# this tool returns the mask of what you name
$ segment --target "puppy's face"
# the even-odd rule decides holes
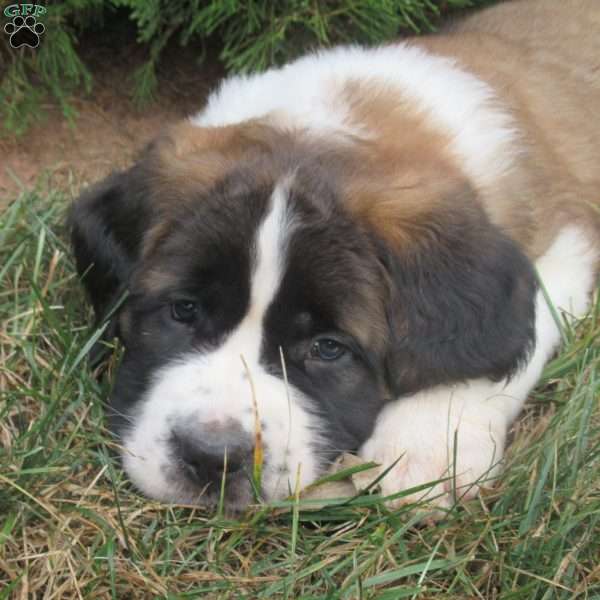
[[[205,487],[204,499],[213,499],[218,492],[227,449],[226,499],[233,504],[245,504],[251,499],[248,475],[252,470],[256,426],[260,427],[264,449],[262,493],[268,498],[288,493],[298,477],[299,485],[311,482],[329,460],[344,449],[356,449],[368,437],[383,399],[380,361],[377,356],[377,336],[382,334],[384,322],[379,266],[369,240],[352,222],[337,211],[331,190],[321,184],[318,189],[300,171],[275,181],[258,185],[242,173],[235,173],[175,216],[135,270],[130,284],[131,295],[121,316],[122,334],[128,350],[120,372],[113,401],[114,411],[125,416],[114,421],[123,439],[125,467],[139,488],[157,498],[194,502]]]
[[[498,377],[513,369],[524,354],[530,335],[532,280],[526,263],[511,244],[489,224],[469,199],[461,198],[460,218],[437,208],[428,191],[419,192],[432,209],[403,217],[403,235],[387,235],[389,220],[378,229],[378,215],[366,211],[353,196],[357,187],[365,193],[364,181],[353,188],[344,177],[348,156],[335,160],[285,138],[232,136],[203,138],[183,143],[179,132],[153,146],[139,164],[88,193],[76,204],[72,219],[76,257],[98,314],[126,289],[128,296],[117,316],[118,330],[126,349],[111,401],[109,422],[122,441],[124,467],[135,484],[148,495],[166,501],[207,504],[216,502],[223,491],[228,506],[239,509],[253,500],[251,477],[255,461],[263,462],[259,493],[267,500],[281,497],[315,479],[340,452],[357,450],[368,438],[383,404],[392,397],[430,385],[481,374]],[[503,348],[487,357],[483,347],[500,332],[485,319],[498,317],[497,300],[485,297],[473,316],[473,286],[500,297],[508,318],[518,318],[521,334],[514,325],[504,330]],[[516,268],[495,285],[498,272],[491,271],[510,255]],[[482,235],[494,233],[479,256],[464,256]],[[436,232],[436,239],[420,239],[416,222]],[[475,281],[464,283],[464,274],[452,275],[452,268],[464,269],[465,260]]]

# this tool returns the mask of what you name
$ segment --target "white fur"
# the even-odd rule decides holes
[[[442,478],[450,478],[426,491],[413,494],[394,503],[399,504],[423,498],[430,499],[435,506],[448,507],[454,503],[454,497],[473,497],[478,491],[477,481],[494,477],[499,473],[508,428],[519,413],[528,394],[540,377],[543,367],[560,342],[560,330],[543,295],[539,290],[536,300],[536,347],[526,367],[510,380],[496,383],[484,378],[453,386],[442,386],[422,391],[412,396],[400,399],[386,407],[379,417],[372,436],[363,446],[359,454],[366,460],[373,460],[386,467],[401,459],[382,481],[382,492],[387,495]],[[567,318],[583,315],[588,307],[598,255],[581,230],[572,225],[562,230],[547,253],[537,261],[536,267],[553,305],[563,311]]]
[[[407,100],[428,115],[431,124],[450,137],[452,150],[458,156],[465,171],[478,186],[489,186],[510,167],[516,153],[516,130],[510,117],[497,107],[493,91],[485,83],[461,69],[453,59],[433,55],[416,46],[403,43],[377,48],[341,47],[306,56],[281,68],[254,75],[232,77],[224,81],[218,90],[210,96],[206,108],[192,120],[199,126],[217,126],[238,123],[249,119],[267,116],[277,124],[322,132],[370,136],[359,124],[350,122],[348,107],[344,105],[340,94],[348,81],[381,84],[397,88],[399,101]]]
[[[316,477],[318,466],[311,450],[316,434],[312,419],[306,409],[307,398],[291,386],[287,389],[283,380],[267,373],[259,362],[263,333],[263,318],[278,289],[284,266],[286,241],[291,225],[287,212],[287,181],[274,188],[271,210],[258,230],[256,242],[256,264],[252,277],[250,306],[243,320],[218,349],[208,353],[190,353],[159,371],[148,393],[140,402],[139,413],[133,416],[134,426],[124,438],[124,467],[133,481],[145,494],[167,501],[192,502],[196,499],[187,496],[165,475],[173,462],[169,441],[173,425],[183,421],[188,429],[196,424],[199,437],[205,424],[226,422],[231,419],[240,423],[245,431],[252,435],[254,428],[254,419],[251,388],[241,357],[246,361],[255,389],[258,412],[263,425],[263,441],[266,451],[262,480],[264,493],[267,498],[282,496],[295,487],[298,467],[300,471],[299,483],[304,486]]]

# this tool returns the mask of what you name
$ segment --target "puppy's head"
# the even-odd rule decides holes
[[[476,377],[503,378],[519,365],[532,339],[534,279],[528,262],[514,244],[489,222],[467,182],[446,165],[415,160],[391,168],[372,148],[353,141],[325,142],[299,132],[285,132],[257,122],[236,126],[204,129],[187,124],[174,128],[150,146],[137,164],[88,191],[75,203],[70,221],[77,265],[97,314],[103,316],[126,290],[129,294],[113,318],[126,349],[111,399],[110,424],[122,441],[124,467],[135,484],[145,493],[161,500],[207,504],[219,499],[223,477],[226,503],[239,509],[252,500],[251,478],[259,430],[263,457],[260,494],[267,500],[288,495],[290,490],[313,481],[340,452],[357,450],[370,435],[383,403],[421,388]]]

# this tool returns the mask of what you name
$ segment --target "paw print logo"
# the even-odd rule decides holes
[[[4,31],[10,36],[9,41],[12,48],[19,48],[23,46],[28,46],[31,48],[35,48],[39,45],[40,37],[45,31],[45,27],[42,23],[38,23],[34,16],[30,15],[25,18],[21,16],[16,16],[8,23],[4,25]]]

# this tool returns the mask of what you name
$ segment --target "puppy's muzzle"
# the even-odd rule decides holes
[[[252,463],[253,449],[252,439],[236,421],[230,421],[225,424],[219,423],[207,423],[192,427],[190,424],[180,424],[173,429],[171,443],[174,456],[181,468],[185,477],[193,483],[200,486],[209,486],[213,489],[218,489],[224,476],[226,481],[233,477],[237,478],[247,472]]]

